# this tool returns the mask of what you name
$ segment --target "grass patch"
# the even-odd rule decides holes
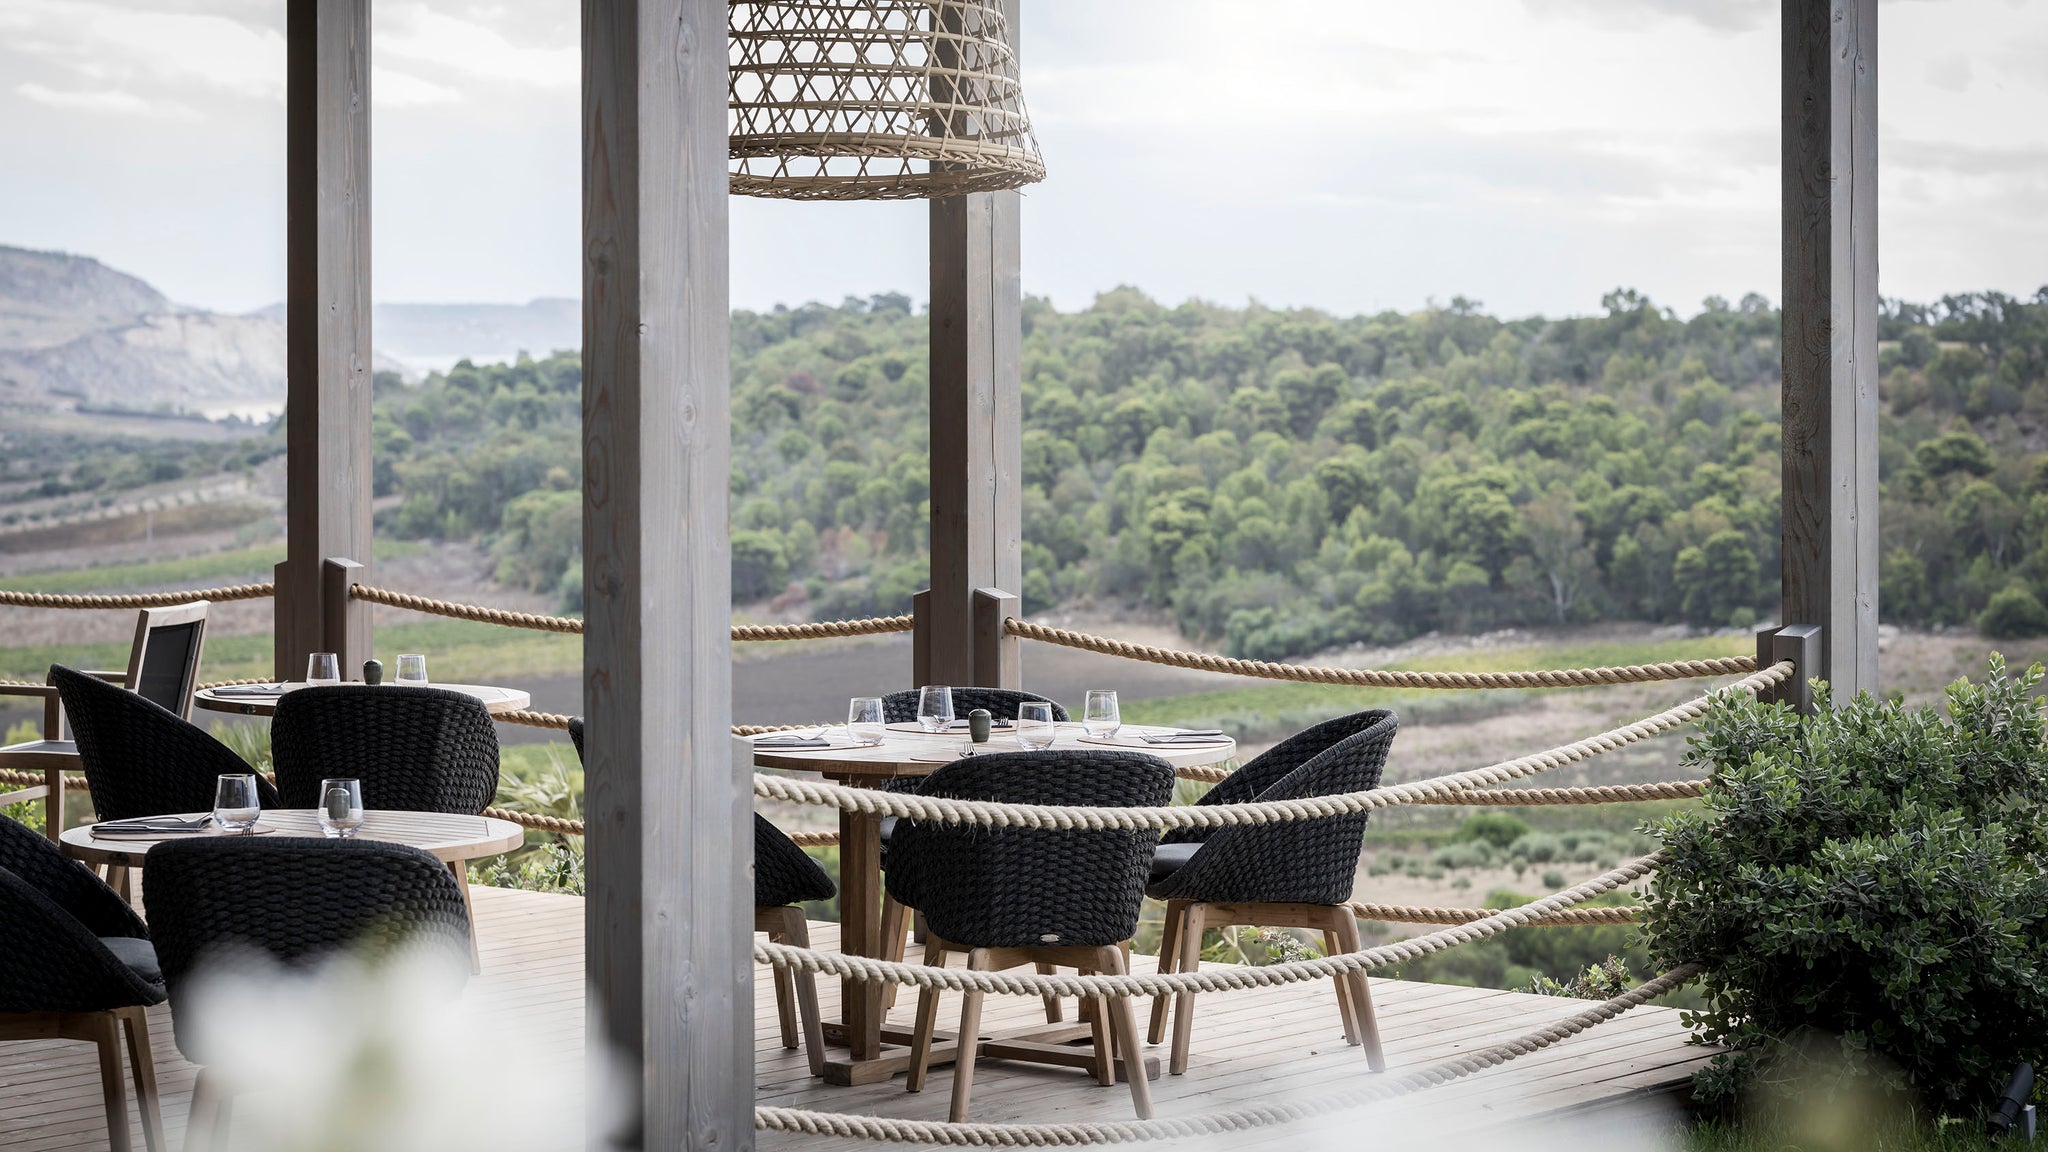
[[[80,569],[26,574],[0,579],[0,590],[53,593],[110,592],[168,584],[228,580],[250,582],[269,579],[276,564],[285,559],[285,548],[280,543],[169,560],[97,566]],[[376,540],[373,545],[373,559],[383,561],[421,552],[427,546],[418,541]]]
[[[400,651],[428,653],[430,676],[444,682],[518,685],[522,679],[580,674],[582,666],[581,637],[510,629],[470,621],[432,620],[377,628],[376,652],[390,669]],[[42,680],[52,662],[98,669],[125,669],[131,647],[126,641],[93,644],[28,646],[0,649],[0,679]],[[270,634],[209,635],[200,678],[205,681],[271,676],[275,651]]]

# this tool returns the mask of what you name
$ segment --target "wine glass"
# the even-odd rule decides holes
[[[1056,739],[1056,730],[1049,701],[1025,701],[1020,703],[1017,722],[1017,738],[1024,747],[1035,750],[1047,749]]]
[[[309,655],[305,682],[309,685],[333,685],[339,683],[339,667],[337,654],[329,652],[317,652]]]
[[[247,833],[255,824],[260,814],[256,777],[252,774],[223,774],[217,777],[216,800],[213,813],[214,820],[225,831],[236,833]]]
[[[1086,694],[1082,723],[1085,731],[1091,736],[1102,738],[1113,735],[1121,726],[1116,692],[1109,690],[1089,690]]]
[[[400,654],[397,658],[396,682],[401,685],[412,686],[426,686],[428,682],[425,655],[416,654]]]
[[[946,731],[952,724],[954,717],[953,703],[949,686],[930,685],[920,688],[918,720],[921,727],[928,733],[940,733]]]
[[[364,813],[359,779],[329,778],[321,782],[321,806],[318,811],[318,820],[324,834],[330,838],[345,838],[353,835],[363,823]]]
[[[881,744],[884,738],[884,711],[881,697],[861,697],[850,699],[847,730],[858,746],[875,746]]]

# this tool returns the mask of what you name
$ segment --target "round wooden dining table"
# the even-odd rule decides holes
[[[193,700],[196,707],[207,710],[245,715],[269,716],[274,714],[279,699],[289,692],[307,686],[302,682],[284,682],[273,684],[237,685],[200,689],[194,693]],[[425,686],[463,693],[479,700],[492,715],[525,710],[530,706],[531,694],[517,689],[495,686],[448,683],[431,683]],[[386,684],[393,691],[404,691],[408,685]]]
[[[994,731],[989,742],[972,746],[965,731],[931,734],[901,723],[887,727],[880,745],[856,746],[843,726],[826,728],[816,733],[829,741],[827,747],[773,747],[779,739],[814,735],[809,730],[752,737],[755,767],[818,773],[835,782],[858,787],[880,787],[891,779],[928,775],[973,749],[973,754],[1027,751],[1006,728]],[[840,948],[849,955],[882,956],[880,925],[882,893],[880,816],[840,812]],[[885,1031],[884,984],[845,980],[842,989],[842,1020],[835,1037],[845,1040],[847,1055],[827,1054],[823,1071],[828,1083],[848,1085],[881,1082],[908,1067],[908,1035]],[[1150,744],[1143,737],[1185,734],[1184,729],[1125,724],[1110,738],[1089,738],[1079,723],[1060,722],[1050,750],[1113,749],[1149,753],[1178,768],[1218,764],[1236,758],[1237,744],[1225,735],[1204,743]]]

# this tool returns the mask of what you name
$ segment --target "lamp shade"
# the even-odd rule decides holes
[[[730,6],[730,126],[731,192],[742,195],[829,200],[926,198],[1014,188],[1043,179],[1044,168],[1023,101],[1003,0],[733,0]]]

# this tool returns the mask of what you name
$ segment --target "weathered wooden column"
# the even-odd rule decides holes
[[[747,1149],[754,1145],[750,766],[734,762],[730,747],[727,95],[726,0],[585,0],[582,7],[584,343],[583,360],[586,783],[588,1038],[593,1075],[603,1075],[600,1046],[609,1045],[623,1083],[592,1083],[592,1148]],[[620,1090],[639,1093],[622,1119],[594,1111]]]
[[[347,620],[346,645],[334,645],[323,590],[323,566],[329,558],[369,563],[371,550],[371,380],[370,0],[291,0],[287,9],[287,76],[288,386],[286,407],[287,557],[275,570],[274,674],[281,679],[303,678],[307,652],[331,650],[368,654],[369,612],[339,610]]]
[[[1785,0],[1782,6],[1783,292],[1783,625],[1820,625],[1825,675],[1839,698],[1878,687],[1878,519],[1877,0]]]
[[[919,613],[919,657],[929,663],[924,678],[933,683],[977,684],[977,669],[1016,667],[1016,659],[976,658],[975,590],[1021,591],[1021,302],[1019,196],[1014,190],[933,199],[930,206],[931,588],[926,611]],[[1012,2],[1007,23],[1014,44],[1017,16]],[[934,49],[942,64],[947,45],[943,40]]]

